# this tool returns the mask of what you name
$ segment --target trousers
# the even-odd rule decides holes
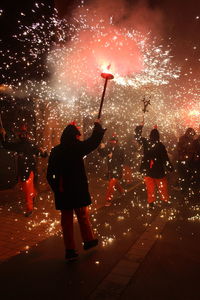
[[[106,194],[106,201],[111,201],[114,195],[115,189],[116,188],[122,195],[124,192],[124,190],[119,181],[119,179],[115,178],[111,178],[109,181],[109,182]]]
[[[28,179],[25,181],[20,181],[21,186],[25,196],[25,201],[26,211],[28,212],[33,210],[33,199],[35,196],[34,179],[34,174],[32,170],[31,172]]]
[[[73,220],[73,215],[75,211],[75,213],[77,217],[80,229],[81,235],[83,242],[87,242],[92,240],[94,239],[94,235],[91,224],[89,218],[89,207],[87,206],[88,207],[84,207],[66,210],[61,210],[61,225],[62,229],[65,248],[67,250],[71,249],[75,249],[74,231]]]
[[[167,183],[167,179],[168,178],[164,177],[160,179],[148,177],[144,177],[144,181],[146,186],[147,194],[147,202],[149,203],[153,203],[156,199],[156,188],[157,188],[161,198],[164,202],[168,202],[169,201],[168,188]]]

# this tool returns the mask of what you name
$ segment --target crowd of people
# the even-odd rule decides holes
[[[49,154],[34,145],[29,136],[26,128],[22,128],[19,132],[17,141],[11,143],[7,139],[5,130],[1,127],[1,148],[8,149],[16,152],[18,159],[17,176],[25,195],[26,211],[25,215],[30,216],[33,211],[33,202],[36,195],[34,185],[35,163],[35,156],[49,157],[47,169],[47,180],[54,194],[55,204],[56,209],[61,212],[61,224],[66,252],[64,257],[68,260],[75,260],[78,256],[75,244],[73,230],[73,214],[76,214],[80,228],[83,242],[83,248],[87,250],[98,245],[98,240],[95,236],[90,222],[89,209],[91,202],[86,171],[84,161],[84,157],[96,149],[100,158],[106,158],[107,168],[107,178],[108,182],[107,189],[105,196],[105,206],[110,206],[116,189],[123,196],[126,191],[122,183],[123,171],[126,166],[131,173],[131,168],[127,161],[126,153],[117,136],[113,135],[109,138],[107,143],[103,142],[102,140],[106,131],[102,126],[100,120],[95,120],[94,127],[92,133],[86,140],[80,140],[81,133],[75,124],[69,124],[64,130],[60,139],[60,144],[54,147]],[[147,194],[147,203],[150,208],[154,206],[156,201],[156,192],[158,191],[161,199],[167,206],[170,202],[168,188],[168,180],[169,174],[174,172],[178,174],[176,182],[175,181],[173,188],[181,191],[184,197],[188,199],[200,196],[200,137],[193,128],[187,128],[184,135],[181,136],[177,142],[176,151],[172,154],[176,157],[171,159],[165,146],[160,140],[160,133],[156,126],[150,131],[149,138],[144,137],[142,134],[144,123],[134,128],[132,139],[137,142],[142,151],[141,160],[139,171],[143,176]]]
[[[156,188],[157,188],[161,198],[164,202],[168,203],[169,201],[168,189],[167,176],[167,172],[173,171],[173,167],[171,163],[166,149],[164,145],[160,140],[160,136],[159,132],[157,128],[152,129],[149,136],[149,139],[142,137],[142,131],[143,125],[141,125],[136,127],[135,132],[135,137],[138,142],[142,145],[143,149],[143,155],[140,167],[140,172],[143,174],[147,192],[147,199],[149,206],[153,206],[156,200]]]
[[[179,176],[179,182],[180,188],[183,193],[185,197],[191,198],[199,195],[200,183],[200,136],[198,136],[193,128],[187,128],[184,135],[181,136],[177,145],[178,163],[177,167]]]

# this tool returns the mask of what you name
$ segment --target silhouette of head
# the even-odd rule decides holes
[[[65,143],[66,141],[76,139],[76,138],[81,136],[81,134],[77,127],[74,125],[73,124],[69,124],[64,130],[61,136],[61,143]]]
[[[154,142],[158,142],[160,139],[159,131],[158,130],[154,128],[154,129],[151,130],[150,135],[150,140]]]
[[[189,127],[189,128],[186,129],[185,134],[187,137],[191,137],[195,136],[196,133],[194,129]]]
[[[109,142],[109,143],[116,144],[118,142],[118,138],[114,135],[110,137]]]

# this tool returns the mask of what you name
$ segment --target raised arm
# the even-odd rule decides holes
[[[135,136],[134,136],[137,142],[141,145],[143,145],[144,141],[144,137],[143,139],[142,134],[143,125],[138,125],[137,127],[136,125],[135,132]]]
[[[105,128],[104,130],[98,120],[94,124],[93,132],[92,133],[90,137],[84,141],[80,142],[80,151],[83,156],[84,156],[95,150],[100,144],[106,130]]]

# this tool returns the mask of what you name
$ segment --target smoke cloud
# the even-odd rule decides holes
[[[144,64],[143,57],[141,50],[138,46],[138,42],[147,35],[149,36],[157,35],[161,36],[162,32],[162,15],[160,11],[149,7],[148,2],[143,0],[134,2],[118,0],[113,1],[101,0],[88,1],[88,2],[82,6],[77,7],[72,13],[69,22],[72,26],[71,32],[73,32],[71,40],[65,44],[62,60],[62,65],[57,64],[55,74],[61,84],[68,85],[75,90],[78,82],[78,88],[82,87],[87,88],[90,93],[95,92],[95,86],[99,86],[101,78],[100,73],[106,71],[109,65],[110,71],[121,76],[127,76],[139,73],[143,70]],[[134,30],[139,31],[142,37],[136,36]]]

